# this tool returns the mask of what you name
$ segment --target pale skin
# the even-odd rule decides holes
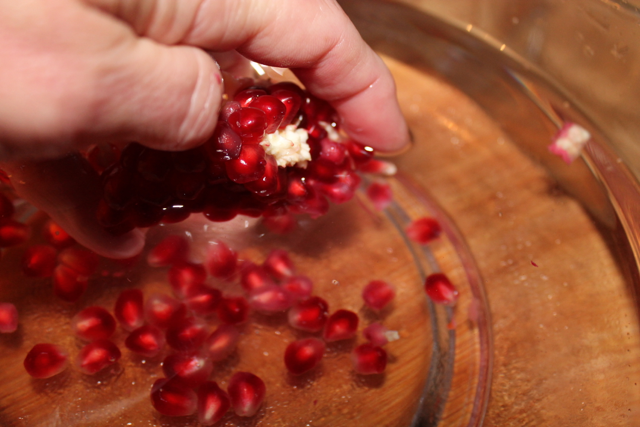
[[[0,160],[20,195],[48,213],[84,245],[105,256],[123,259],[137,254],[144,246],[144,234],[140,229],[118,237],[107,235],[95,221],[95,207],[99,194],[97,177],[80,157],[68,154],[100,141],[120,143],[135,141],[161,150],[183,150],[205,142],[214,131],[223,88],[220,67],[206,50],[225,54],[216,56],[223,68],[238,66],[238,55],[263,64],[289,68],[313,94],[330,102],[341,116],[343,128],[358,141],[382,151],[400,151],[408,142],[407,127],[397,104],[393,79],[380,58],[366,45],[346,15],[334,0],[0,0]]]

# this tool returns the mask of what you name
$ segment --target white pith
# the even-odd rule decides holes
[[[305,168],[307,164],[311,159],[310,148],[307,143],[308,137],[308,132],[304,129],[297,128],[296,125],[289,125],[282,129],[270,134],[265,135],[260,144],[265,150],[267,154],[274,156],[279,167],[284,167],[297,165],[298,167]]]

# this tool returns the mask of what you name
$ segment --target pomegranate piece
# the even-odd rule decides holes
[[[196,392],[189,387],[176,381],[166,378],[162,378],[155,381],[151,389],[151,402],[154,407],[160,414],[173,417],[193,415],[197,410],[198,398]]]
[[[0,220],[0,248],[17,246],[25,242],[29,237],[29,226],[9,218],[5,218]]]
[[[245,322],[248,320],[249,310],[249,305],[247,301],[244,297],[224,297],[217,308],[217,313],[220,320],[226,324],[240,324]]]
[[[240,281],[241,286],[245,291],[250,293],[268,287],[275,286],[275,283],[263,266],[259,266],[250,261],[244,261],[240,269],[241,276]]]
[[[288,371],[295,375],[300,375],[309,371],[316,367],[323,357],[325,350],[325,346],[324,342],[316,338],[307,338],[292,342],[286,347],[284,358],[285,365]]]
[[[107,340],[114,334],[116,327],[116,320],[107,310],[102,307],[96,306],[92,306],[86,308],[75,315],[72,321],[72,328],[77,337],[87,341],[93,341],[102,339]]]
[[[206,269],[211,276],[224,279],[229,278],[234,275],[237,269],[238,261],[237,253],[231,249],[222,241],[215,241],[210,245],[208,249],[205,263]]]
[[[295,273],[295,266],[288,253],[282,249],[274,249],[268,255],[263,265],[267,272],[277,279],[280,280],[293,276]]]
[[[166,237],[153,248],[147,255],[147,263],[153,267],[162,267],[169,266],[175,263],[184,261],[188,258],[189,252],[189,242],[184,236],[176,235],[171,235]]]
[[[86,290],[88,285],[88,278],[82,275],[75,270],[63,264],[61,264],[54,269],[53,276],[53,290],[55,295],[61,299],[68,302],[75,302],[79,300]]]
[[[15,208],[12,201],[8,197],[2,193],[0,193],[0,219],[11,218],[15,212]]]
[[[199,319],[191,317],[188,317],[169,326],[166,332],[166,340],[168,345],[174,349],[180,351],[192,351],[197,349],[203,344],[209,333],[208,328],[205,322]]]
[[[293,300],[299,300],[307,298],[311,296],[313,289],[313,283],[309,277],[302,275],[297,275],[288,278],[281,284],[282,288],[290,294]]]
[[[162,369],[166,377],[188,386],[192,388],[196,388],[208,380],[213,370],[213,364],[211,360],[197,352],[182,352],[168,355],[164,360],[162,364]]]
[[[385,371],[387,362],[387,354],[385,350],[370,343],[366,343],[356,347],[351,354],[352,362],[355,371],[360,374],[365,375],[380,374]]]
[[[393,286],[387,282],[380,280],[373,280],[366,285],[362,293],[362,297],[366,305],[370,308],[378,311],[383,309],[395,298],[395,290]]]
[[[270,314],[284,311],[291,307],[292,299],[288,292],[279,286],[277,285],[272,285],[252,291],[249,297],[249,304],[253,309],[266,314]]]
[[[413,221],[407,226],[405,231],[408,238],[417,243],[422,244],[427,244],[441,235],[441,227],[438,221],[432,218],[427,217],[423,217]]]
[[[114,314],[122,328],[128,331],[131,331],[140,327],[144,324],[144,304],[142,291],[138,289],[131,289],[127,290],[123,290],[119,295],[116,301],[114,309]]]
[[[227,413],[231,406],[230,399],[227,393],[218,386],[217,383],[211,381],[207,381],[199,387],[197,394],[198,400],[197,411],[199,423],[204,426],[211,426],[218,422]]]
[[[190,288],[203,285],[207,277],[207,274],[205,268],[202,264],[194,263],[185,261],[172,266],[168,273],[168,280],[175,294],[180,297],[185,297],[189,292]]]
[[[163,329],[186,318],[187,314],[187,309],[186,305],[167,295],[163,294],[153,294],[148,298],[144,308],[145,314],[145,319],[151,324]]]
[[[440,304],[452,306],[456,303],[459,296],[459,292],[444,273],[435,273],[428,276],[425,281],[425,290],[430,299],[434,302]]]
[[[227,390],[230,398],[232,408],[237,415],[243,417],[250,417],[256,414],[263,402],[266,392],[266,387],[264,382],[257,376],[248,372],[236,372],[229,381]]]
[[[88,277],[96,271],[99,263],[99,259],[98,255],[91,251],[77,246],[70,247],[63,250],[59,253],[58,258],[59,263],[64,265],[76,271],[80,275]]]
[[[16,331],[18,327],[18,313],[17,309],[14,304],[10,303],[0,303],[0,333],[11,333]]]
[[[26,277],[36,277],[40,278],[49,277],[53,274],[56,264],[57,251],[53,246],[47,245],[33,245],[26,250],[22,258],[22,270]]]
[[[62,228],[56,223],[52,220],[48,220],[44,225],[42,231],[43,236],[46,241],[53,246],[58,249],[63,249],[69,247],[76,243],[74,239]]]
[[[29,352],[25,358],[24,362],[24,366],[28,374],[35,378],[44,379],[52,377],[60,373],[66,369],[68,360],[68,353],[61,347],[55,344],[43,343],[35,345]]]
[[[162,351],[165,345],[165,335],[160,329],[152,325],[143,325],[131,332],[125,340],[125,347],[134,353],[147,357],[155,357]]]
[[[92,375],[116,363],[121,358],[121,353],[118,347],[112,342],[108,340],[101,339],[90,343],[83,347],[78,354],[76,361],[76,365],[81,372],[88,375]]]
[[[381,347],[391,341],[394,341],[400,338],[397,331],[392,331],[383,325],[377,322],[374,322],[363,330],[363,334],[364,338],[368,340],[372,345],[376,346]]]
[[[352,338],[356,335],[359,319],[357,314],[351,311],[343,309],[340,309],[335,312],[328,318],[323,331],[323,337],[325,341],[330,342]]]
[[[214,362],[223,360],[229,356],[235,349],[240,336],[240,332],[234,325],[222,324],[206,339],[203,348],[208,357]]]
[[[309,332],[317,332],[323,329],[327,320],[329,307],[327,302],[323,299],[317,296],[313,296],[295,303],[288,312],[288,322],[293,328]]]
[[[390,205],[393,199],[393,193],[389,184],[381,182],[374,182],[368,186],[366,190],[366,194],[376,210],[381,211]]]
[[[215,313],[215,311],[222,298],[222,294],[219,290],[206,285],[201,285],[190,288],[185,299],[186,306],[195,313],[202,316],[207,316]]]

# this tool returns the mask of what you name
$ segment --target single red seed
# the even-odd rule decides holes
[[[280,124],[281,129],[292,123],[292,122],[298,114],[302,103],[301,95],[295,91],[284,88],[279,88],[275,85],[270,88],[271,95],[279,100],[285,107],[285,113]]]
[[[246,143],[258,143],[263,136],[268,125],[268,119],[266,114],[260,109],[251,107],[244,107],[229,116],[228,122],[230,126],[242,139]]]
[[[210,140],[205,143],[205,148],[212,161],[226,161],[238,158],[240,154],[242,146],[242,138],[231,127],[227,122],[219,122],[213,135]]]
[[[246,292],[250,293],[260,289],[275,285],[275,283],[269,275],[264,267],[257,265],[250,261],[246,261],[241,264],[240,271],[241,275],[240,282],[241,286]]]
[[[74,239],[62,228],[58,224],[52,220],[48,220],[44,225],[42,231],[44,239],[49,243],[58,249],[63,249],[67,247],[71,246],[75,243],[75,239]]]
[[[309,163],[307,169],[308,173],[308,177],[321,181],[325,183],[333,183],[337,181],[339,173],[344,169],[329,160],[322,158],[321,158]]]
[[[240,332],[234,325],[222,324],[206,339],[203,348],[203,350],[212,361],[221,361],[228,357],[235,349],[240,336]]]
[[[266,133],[274,133],[280,126],[286,113],[286,107],[278,98],[271,95],[265,95],[258,97],[250,102],[249,106],[262,110],[266,114],[267,122]]]
[[[125,347],[137,354],[147,357],[155,357],[162,351],[166,343],[164,333],[158,328],[152,325],[143,325],[131,332],[125,340]]]
[[[257,144],[245,145],[242,148],[239,157],[225,162],[225,166],[229,179],[237,183],[242,184],[257,180],[264,175],[266,165],[265,154],[263,147]]]
[[[385,371],[387,362],[387,354],[385,350],[370,343],[366,343],[356,347],[353,351],[351,355],[353,367],[356,372],[363,375],[380,374]]]
[[[157,244],[147,255],[147,261],[150,266],[155,267],[162,267],[171,265],[177,262],[184,261],[188,258],[189,252],[189,242],[184,236],[178,235],[169,235]]]
[[[76,364],[79,370],[85,374],[92,375],[116,363],[121,358],[121,353],[118,347],[112,342],[105,339],[94,341],[84,346],[79,352],[76,360]]]
[[[68,302],[77,302],[86,290],[88,285],[88,278],[82,275],[75,270],[63,264],[59,264],[54,270],[53,275],[53,286],[54,294],[61,299]]]
[[[324,342],[316,338],[307,338],[292,342],[287,347],[285,351],[284,358],[285,365],[288,371],[295,375],[300,375],[309,371],[316,367],[323,357],[325,350],[325,346]]]
[[[248,372],[236,372],[229,381],[228,388],[228,392],[233,409],[238,416],[245,417],[250,417],[256,414],[260,408],[264,400],[266,392],[266,387],[264,382],[257,376]]]
[[[9,218],[0,219],[0,248],[11,247],[19,245],[28,240],[29,236],[29,226]]]
[[[267,94],[266,90],[254,88],[251,88],[240,91],[234,95],[233,101],[238,102],[241,107],[246,107],[250,105],[254,101],[260,97]]]
[[[212,361],[203,355],[197,352],[182,352],[170,354],[166,357],[162,364],[162,369],[166,377],[170,379],[174,379],[178,382],[193,388],[195,388],[207,381],[213,371],[213,365]]]
[[[283,213],[271,215],[264,215],[262,222],[265,226],[268,229],[272,232],[278,234],[284,234],[288,233],[292,231],[296,228],[297,223],[294,216],[288,212]]]
[[[234,112],[242,108],[242,106],[239,102],[235,101],[231,100],[233,101],[226,101],[222,106],[220,112],[220,120],[224,122],[227,122],[230,115]]]
[[[337,165],[341,165],[344,161],[346,157],[347,151],[344,145],[338,142],[332,140],[328,138],[325,138],[320,141],[321,150],[320,153],[321,158],[325,159],[328,161]]]
[[[287,291],[291,296],[295,300],[299,300],[307,298],[311,296],[313,289],[313,283],[309,277],[302,275],[297,275],[286,278],[285,280],[281,285],[283,289]]]
[[[222,298],[222,294],[220,290],[211,287],[206,285],[198,285],[190,288],[186,295],[185,302],[189,309],[190,309],[195,313],[202,316],[207,316],[215,313],[215,311]]]
[[[381,211],[390,205],[393,199],[393,193],[389,184],[381,182],[374,182],[368,186],[366,190],[366,194],[376,210]]]
[[[116,301],[114,309],[114,314],[122,328],[128,331],[131,331],[142,326],[144,322],[144,299],[142,291],[138,289],[131,289],[127,290],[123,290],[119,295]]]
[[[329,209],[329,204],[326,198],[318,192],[310,188],[309,196],[308,198],[290,207],[290,210],[294,213],[303,213],[307,214],[314,219],[319,217],[327,213]]]
[[[431,300],[436,303],[450,306],[455,305],[459,296],[459,292],[444,273],[435,273],[428,276],[425,281],[425,291]]]
[[[329,307],[327,302],[323,299],[317,296],[313,296],[300,301],[294,304],[288,313],[288,322],[293,328],[309,332],[317,332],[323,329],[327,320]]]
[[[340,309],[329,316],[325,325],[323,333],[323,337],[325,341],[330,342],[353,338],[356,334],[359,321],[358,315],[350,310]]]
[[[18,313],[17,309],[15,305],[11,303],[0,303],[0,333],[11,333],[16,331],[18,327]]]
[[[191,317],[188,317],[169,326],[166,332],[166,341],[169,346],[178,351],[191,351],[195,350],[201,346],[209,334],[207,325],[203,320]]]
[[[295,273],[295,266],[288,253],[282,249],[274,249],[269,254],[263,264],[263,265],[267,272],[277,279],[280,280],[293,276]]]
[[[24,362],[24,366],[28,374],[35,378],[44,379],[52,377],[60,373],[66,369],[68,360],[68,354],[63,348],[57,345],[46,343],[41,343],[34,346],[29,352],[25,358]]]
[[[249,313],[249,305],[247,301],[244,297],[224,297],[216,310],[219,318],[223,323],[230,324],[240,324],[247,321]]]
[[[388,328],[378,322],[374,322],[363,330],[363,334],[364,338],[368,340],[371,344],[375,346],[381,347],[389,342],[388,334],[389,332]]]
[[[330,184],[322,183],[318,186],[324,196],[325,195],[331,202],[338,204],[344,203],[352,199],[362,179],[355,172],[346,170],[337,175],[337,181]]]
[[[373,280],[366,285],[362,292],[362,297],[366,305],[372,309],[377,310],[382,310],[395,298],[395,290],[393,286],[387,282],[380,280]]]
[[[224,279],[232,277],[235,273],[238,266],[238,256],[236,252],[228,247],[224,242],[218,240],[211,243],[208,249],[205,264],[207,270],[211,276]]]
[[[0,219],[11,218],[15,212],[15,208],[12,201],[8,197],[2,193],[0,193]]]
[[[275,157],[271,155],[265,155],[265,167],[263,175],[253,181],[245,183],[245,187],[253,193],[258,196],[267,198],[276,196],[284,193],[286,186],[286,172],[284,168],[278,167]]]
[[[33,245],[26,250],[22,258],[22,270],[26,277],[37,277],[41,278],[45,277],[49,277],[53,274],[56,264],[57,251],[53,246],[47,245]]]
[[[266,314],[270,314],[284,311],[291,307],[292,299],[288,292],[276,284],[251,291],[249,298],[249,304],[253,309]]]
[[[77,246],[71,247],[62,250],[58,255],[58,261],[62,264],[74,270],[79,274],[88,277],[96,271],[99,263],[98,255],[91,251]]]
[[[204,284],[207,277],[206,271],[204,265],[187,261],[183,261],[172,266],[168,273],[168,280],[175,294],[180,297],[185,297],[188,293],[190,288]]]
[[[397,166],[390,162],[382,160],[375,159],[371,159],[366,163],[359,166],[358,170],[364,173],[379,174],[379,175],[392,176],[396,174],[397,170]]]
[[[432,218],[427,217],[423,217],[413,221],[407,226],[405,231],[409,239],[420,244],[427,244],[441,235],[441,227],[438,221]]]
[[[350,140],[345,143],[349,154],[354,163],[356,167],[360,167],[360,166],[365,164],[372,159],[375,152],[372,147],[365,146],[354,141]]]
[[[116,320],[107,310],[102,307],[96,306],[92,306],[86,308],[75,315],[72,321],[72,328],[77,336],[87,341],[92,341],[109,338],[114,334],[116,327]]]
[[[155,381],[152,387],[150,396],[152,404],[157,411],[163,415],[175,417],[193,415],[197,409],[198,400],[196,392],[189,387],[171,379],[162,378]]]
[[[168,327],[173,324],[181,321],[187,317],[187,308],[185,304],[165,294],[153,294],[146,301],[144,310],[145,312],[145,319],[151,324],[163,329]]]
[[[218,422],[227,413],[231,406],[230,399],[227,393],[223,390],[214,382],[208,381],[200,386],[197,393],[198,399],[198,408],[197,410],[199,423],[204,426],[211,426]]]

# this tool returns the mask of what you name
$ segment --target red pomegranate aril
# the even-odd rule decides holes
[[[223,122],[227,122],[230,115],[234,112],[242,108],[242,106],[239,102],[231,100],[224,103],[221,108],[220,113],[220,120]]]
[[[427,217],[423,217],[413,221],[406,227],[405,231],[408,238],[417,243],[422,244],[427,244],[440,236],[442,230],[438,221],[432,218]]]
[[[52,220],[48,220],[43,227],[42,233],[45,240],[53,246],[58,249],[63,249],[73,245],[75,241],[65,230]]]
[[[366,194],[376,210],[381,211],[388,207],[391,203],[393,199],[393,193],[389,184],[381,182],[374,182],[368,186],[366,190]]]
[[[260,408],[264,400],[266,392],[266,387],[264,382],[257,376],[248,372],[236,372],[229,381],[227,390],[230,398],[232,408],[237,415],[243,417],[250,417],[256,414]]]
[[[257,180],[264,175],[266,166],[265,153],[263,147],[257,144],[251,145],[244,145],[241,150],[240,154],[238,158],[227,161],[225,165],[228,177],[233,181],[237,183],[242,184]]]
[[[43,343],[35,345],[29,352],[25,358],[24,362],[24,366],[28,374],[33,377],[39,379],[44,379],[52,377],[62,372],[66,369],[68,360],[68,353],[61,347],[55,344]]]
[[[214,161],[226,161],[238,158],[240,154],[242,146],[242,138],[231,127],[227,122],[219,122],[211,139],[205,143],[205,148],[210,158]]]
[[[186,295],[185,302],[189,309],[198,315],[203,316],[207,316],[215,313],[215,311],[222,298],[222,294],[220,290],[211,287],[206,285],[199,285],[190,288]]]
[[[152,387],[150,396],[152,404],[157,411],[161,414],[167,416],[175,417],[193,415],[197,409],[198,400],[196,392],[187,386],[171,379],[162,378],[155,381]]]
[[[87,277],[93,274],[97,269],[99,262],[98,256],[94,252],[75,246],[64,249],[58,255],[58,261],[62,264],[74,270],[79,274]]]
[[[365,146],[361,144],[351,140],[350,140],[345,143],[348,152],[356,167],[360,167],[372,159],[375,152],[372,147]]]
[[[270,231],[277,234],[284,234],[288,233],[292,231],[296,228],[297,223],[295,218],[290,212],[284,212],[279,214],[274,214],[264,215],[262,221],[265,227]]]
[[[249,310],[249,305],[247,301],[244,297],[225,297],[218,306],[217,311],[218,316],[221,321],[226,324],[240,324],[245,322],[248,320]]]
[[[68,302],[77,302],[86,290],[88,285],[88,278],[75,270],[63,264],[61,264],[54,269],[53,276],[53,286],[54,294],[61,299]]]
[[[116,327],[116,320],[107,310],[102,307],[96,306],[92,306],[86,308],[75,315],[72,321],[72,328],[77,336],[87,341],[92,341],[109,338],[114,334]]]
[[[365,375],[380,374],[385,371],[387,362],[387,354],[385,350],[370,343],[366,343],[356,347],[351,354],[352,362],[355,371],[360,374]]]
[[[295,118],[296,118],[302,104],[301,95],[291,90],[283,89],[276,89],[274,90],[270,89],[271,95],[279,100],[285,106],[285,113],[280,124],[280,130],[291,124]]]
[[[267,94],[267,93],[264,89],[250,88],[239,92],[234,96],[233,101],[238,102],[241,107],[245,107],[249,106],[252,102],[261,97]]]
[[[239,340],[240,334],[239,330],[235,326],[227,324],[222,324],[206,339],[202,349],[210,359],[215,362],[223,360],[229,356],[234,351]]]
[[[334,203],[339,204],[344,203],[352,199],[361,181],[361,177],[352,171],[344,170],[337,177],[337,181],[331,184],[321,183],[319,186],[324,196]]]
[[[323,299],[317,296],[313,296],[295,303],[288,312],[288,322],[293,328],[309,332],[317,332],[323,329],[327,320],[329,307],[327,302]]]
[[[12,201],[8,197],[2,193],[0,193],[0,219],[11,218],[15,212],[15,208]]]
[[[76,362],[78,369],[85,374],[92,375],[116,363],[121,358],[121,353],[118,347],[112,342],[105,339],[94,341],[84,346],[78,354]]]
[[[309,371],[316,367],[323,357],[325,350],[325,346],[324,342],[316,338],[306,338],[290,343],[285,350],[284,359],[285,365],[288,371],[295,375],[300,375]]]
[[[373,280],[366,285],[362,292],[362,297],[366,305],[373,310],[382,310],[395,298],[395,290],[393,286],[387,282],[380,280]]]
[[[311,162],[310,162],[307,168],[309,177],[316,179],[325,183],[333,183],[337,181],[339,173],[342,172],[342,168],[338,165],[324,158],[320,158],[316,160]]]
[[[347,152],[345,146],[341,143],[332,140],[328,138],[325,138],[320,141],[321,150],[320,153],[320,157],[334,164],[339,165],[343,164],[346,157]]]
[[[15,305],[11,303],[0,303],[0,333],[11,333],[16,331],[18,327],[18,313],[17,309]]]
[[[201,264],[185,261],[172,265],[168,273],[168,280],[175,294],[180,297],[185,297],[188,293],[190,288],[204,284],[207,277],[205,267]]]
[[[238,256],[236,252],[230,248],[223,242],[218,240],[211,243],[207,251],[205,263],[206,269],[211,276],[224,279],[232,277],[236,272],[238,265]]]
[[[393,331],[389,331],[387,327],[377,322],[374,322],[363,330],[363,334],[364,338],[368,340],[371,344],[375,346],[382,347],[390,341],[388,336],[392,333],[397,336],[397,332]]]
[[[255,290],[249,294],[249,305],[255,310],[266,314],[270,314],[284,311],[291,307],[292,299],[288,292],[277,285],[272,285]]]
[[[329,316],[324,327],[323,336],[325,341],[330,342],[349,339],[354,337],[356,335],[359,321],[358,315],[350,310],[340,309]]]
[[[266,133],[274,133],[280,126],[286,113],[286,107],[278,98],[271,95],[264,95],[252,100],[249,104],[249,106],[262,110],[266,115],[267,121]]]
[[[145,304],[145,319],[151,324],[163,329],[168,327],[172,324],[179,322],[186,318],[187,314],[187,308],[185,304],[165,294],[152,294],[147,300]]]
[[[138,156],[136,164],[136,170],[144,180],[155,182],[163,182],[171,170],[172,165],[171,152],[161,151],[149,148],[145,148]]]
[[[286,278],[284,282],[280,286],[289,293],[294,300],[301,300],[310,297],[312,293],[313,289],[313,283],[309,277],[302,275],[297,275]]]
[[[268,124],[268,119],[266,114],[260,109],[251,107],[244,107],[239,110],[231,114],[228,120],[228,123],[233,131],[237,133],[242,139],[244,143],[251,143],[255,144],[259,143],[264,134]]]
[[[166,332],[166,341],[169,346],[178,351],[192,351],[198,348],[202,345],[209,334],[207,324],[198,318],[188,317],[169,326]]]
[[[310,188],[309,197],[295,205],[291,205],[290,209],[293,213],[308,214],[311,218],[315,219],[327,213],[329,209],[329,204],[326,198],[318,192]]]
[[[130,289],[128,290],[123,290],[119,295],[115,303],[114,312],[115,317],[123,329],[130,331],[141,327],[144,323],[144,299],[142,291],[138,289]]]
[[[164,333],[158,328],[152,325],[143,325],[131,332],[125,340],[125,347],[134,353],[138,354],[145,357],[156,357],[163,349],[166,342]]]
[[[26,277],[39,277],[37,278],[49,277],[53,274],[56,264],[57,251],[53,246],[47,245],[33,245],[26,250],[22,258],[22,270]]]
[[[203,355],[197,352],[174,353],[167,356],[162,363],[162,369],[166,377],[193,388],[195,388],[207,381],[213,371],[213,365],[212,361]]]
[[[450,306],[455,305],[459,296],[459,292],[444,273],[435,273],[428,276],[425,281],[425,291],[431,300],[436,303]]]
[[[265,159],[265,170],[263,175],[256,180],[246,183],[245,187],[253,193],[261,197],[268,197],[281,194],[284,195],[287,179],[286,171],[282,168],[278,167],[275,157],[266,154]]]
[[[246,292],[250,293],[260,289],[275,285],[275,283],[263,266],[257,265],[250,261],[246,261],[241,264],[240,271],[241,275],[240,279],[240,283],[242,287]]]
[[[387,176],[392,176],[396,174],[397,170],[397,166],[390,162],[376,159],[372,159],[367,162],[361,165],[358,170],[365,173],[377,174]]]
[[[263,264],[265,270],[275,278],[281,280],[293,276],[295,273],[295,266],[288,253],[282,249],[274,249],[269,254]]]
[[[198,415],[198,422],[204,426],[211,426],[221,420],[223,416],[227,413],[231,406],[230,399],[227,393],[218,386],[216,382],[207,381],[199,387],[197,392],[198,400],[198,407],[197,411]]]
[[[0,219],[0,248],[3,248],[17,246],[25,242],[29,237],[29,226],[9,218]]]
[[[147,263],[153,267],[163,267],[171,265],[177,262],[184,261],[188,258],[189,252],[189,242],[184,236],[178,235],[169,235],[157,244],[147,255]]]

